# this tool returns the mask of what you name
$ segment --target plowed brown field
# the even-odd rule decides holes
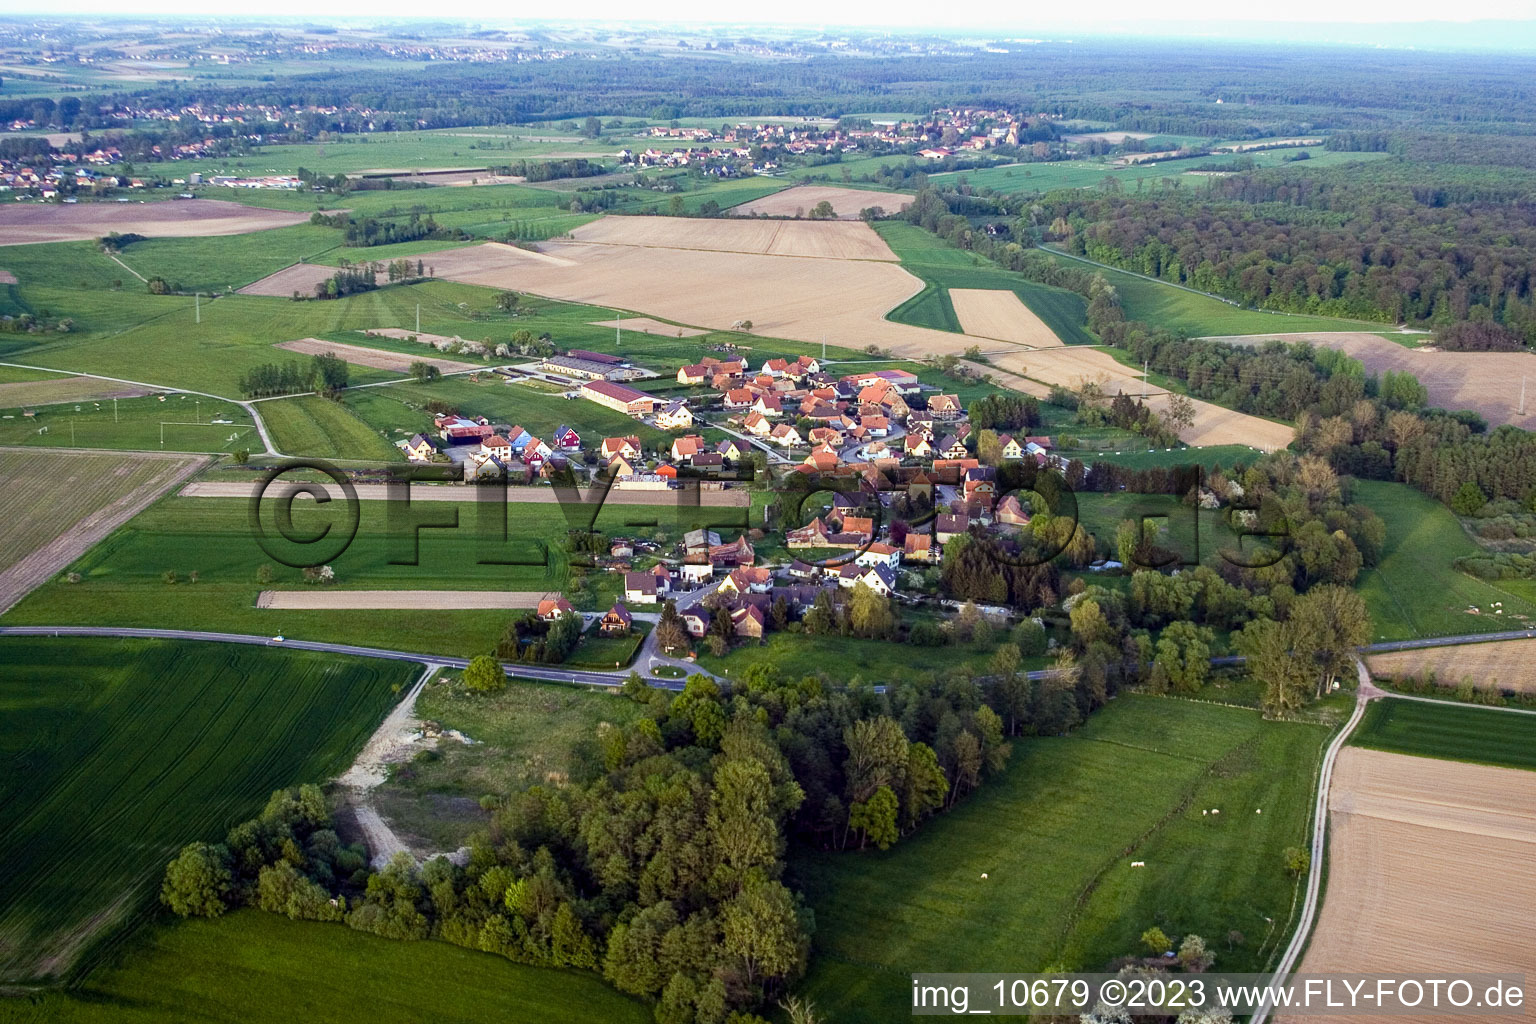
[[[9,245],[99,238],[113,232],[136,233],[151,237],[195,237],[233,235],[299,224],[308,221],[308,214],[256,208],[225,201],[196,199],[141,203],[84,203],[69,205],[7,203],[0,207],[0,237]]]
[[[1521,972],[1536,977],[1536,808],[1536,773],[1350,748],[1339,755],[1330,795],[1329,879],[1320,918],[1300,971],[1398,974],[1416,972]],[[1368,1023],[1382,1017],[1329,1016],[1331,1021]],[[1444,1018],[1396,1015],[1390,1020],[1431,1023]]]
[[[1493,683],[1503,688],[1536,693],[1536,638],[1460,645],[1371,655],[1367,659],[1367,666],[1373,674],[1392,676],[1421,675],[1427,670],[1433,670],[1441,684],[1456,685],[1469,676],[1478,686]]]
[[[878,207],[891,214],[909,206],[913,197],[904,194],[821,186],[806,185],[793,187],[777,193],[733,207],[730,212],[739,215],[762,215],[772,217],[790,217],[807,215],[819,202],[828,201],[839,219],[855,219],[864,208]]]
[[[423,361],[436,365],[442,373],[450,373],[483,368],[479,365],[437,357],[433,350],[425,349],[421,355],[412,355],[365,347],[342,344],[311,338],[307,338],[288,342],[278,343],[275,347],[308,355],[331,353],[351,364],[406,373],[414,362]]]
[[[1063,343],[1038,316],[1021,301],[1015,292],[1004,290],[950,288],[948,293],[965,334],[1000,340],[1036,348],[1062,347]]]

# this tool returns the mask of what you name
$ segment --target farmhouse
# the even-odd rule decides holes
[[[740,567],[733,570],[720,585],[719,592],[740,594],[753,593],[766,593],[772,589],[772,576],[770,570],[766,568]]]
[[[702,364],[680,366],[677,375],[677,383],[685,385],[697,385],[713,378],[713,369],[708,365]]]
[[[574,614],[574,610],[569,601],[562,596],[554,599],[547,598],[540,601],[536,609],[536,616],[545,621],[553,621],[566,614]]]
[[[920,562],[927,563],[933,561],[933,539],[930,535],[909,533],[905,538],[902,555],[903,561]]]
[[[583,385],[580,390],[583,397],[605,407],[637,417],[653,412],[662,401],[655,397],[625,385],[599,379]]]
[[[875,566],[862,566],[855,563],[851,563],[842,567],[838,575],[838,582],[841,587],[850,588],[862,583],[882,596],[888,596],[895,591],[895,575],[892,569],[883,563]]]
[[[748,638],[760,639],[764,636],[766,619],[762,610],[754,605],[749,605],[735,609],[730,613],[735,635]]]
[[[670,450],[672,459],[676,461],[689,461],[701,452],[707,450],[707,444],[701,436],[695,435],[688,435],[674,440]]]
[[[941,545],[958,536],[968,533],[970,525],[969,518],[964,515],[941,514],[935,517],[934,538]]]

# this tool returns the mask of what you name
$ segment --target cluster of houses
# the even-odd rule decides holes
[[[549,473],[566,465],[569,458],[580,451],[582,442],[578,431],[566,425],[559,426],[547,442],[518,425],[497,425],[482,416],[473,417],[444,412],[433,417],[437,441],[422,432],[397,443],[408,460],[421,463],[442,461],[444,452],[452,451],[461,457],[449,460],[462,463],[466,483],[486,479],[512,479],[516,473],[522,473],[526,482],[548,477]]]

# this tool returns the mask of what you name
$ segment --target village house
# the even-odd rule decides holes
[[[964,414],[964,409],[957,395],[950,394],[942,394],[929,398],[927,410],[935,419],[942,419],[949,420],[961,418]]]
[[[1031,514],[1023,508],[1017,496],[1010,494],[997,503],[994,516],[997,523],[1010,526],[1027,526],[1031,520]]]
[[[701,607],[694,607],[680,613],[683,625],[688,634],[696,638],[703,638],[708,632],[712,617],[709,612]]]
[[[656,577],[648,572],[626,572],[624,576],[624,599],[626,603],[641,604],[656,604],[659,597]]]
[[[772,432],[774,428],[770,421],[759,412],[753,411],[746,419],[743,425],[743,429],[750,434],[761,437],[766,436]]]
[[[670,450],[672,459],[680,462],[690,460],[699,453],[706,450],[707,444],[701,436],[695,435],[688,435],[674,440]]]
[[[782,415],[783,411],[782,399],[777,394],[766,394],[758,396],[751,406],[753,412],[766,417],[778,417]]]
[[[953,460],[965,459],[969,453],[963,441],[955,435],[951,434],[944,437],[935,447],[936,455],[944,459]]]
[[[436,449],[430,440],[423,434],[417,433],[401,444],[402,450],[409,461],[418,462],[430,462],[436,453]]]
[[[906,456],[914,458],[931,458],[934,454],[934,448],[928,437],[922,434],[909,434],[903,439],[903,451]]]
[[[746,445],[740,444],[733,439],[727,438],[719,443],[716,447],[716,453],[720,455],[725,459],[733,462],[739,461],[746,456],[748,449]]]
[[[772,577],[770,569],[758,567],[740,567],[731,571],[719,586],[718,591],[724,593],[744,594],[749,593],[765,593],[772,589]]]
[[[735,635],[751,639],[761,639],[764,635],[766,622],[766,618],[762,610],[753,604],[733,609],[730,613]]]
[[[1017,439],[1008,434],[1002,434],[998,439],[1001,451],[1001,455],[1004,460],[1022,460],[1025,455],[1024,448]]]
[[[996,492],[996,471],[991,467],[979,467],[966,471],[963,487],[963,498],[969,502],[977,502],[989,507],[994,499]]]
[[[702,584],[707,583],[712,579],[714,570],[712,564],[705,561],[700,563],[684,562],[678,566],[680,580],[692,584]]]
[[[480,449],[481,454],[499,459],[504,462],[510,459],[512,454],[512,445],[507,439],[498,435],[494,435],[483,440]]]
[[[708,472],[717,472],[725,469],[725,458],[716,452],[704,451],[695,455],[690,459],[689,464],[693,469]]]
[[[668,430],[690,428],[694,423],[694,418],[685,401],[675,400],[669,404],[656,415],[656,426],[661,429]]]
[[[600,452],[603,460],[610,460],[616,456],[622,456],[632,459],[638,458],[641,453],[641,445],[638,437],[634,435],[624,437],[610,437],[603,440]]]
[[[540,601],[536,609],[536,614],[539,619],[548,622],[553,622],[562,615],[575,614],[574,609],[566,598],[562,596],[554,599],[547,598]]]
[[[568,425],[562,424],[556,430],[553,437],[555,448],[565,452],[573,452],[579,450],[581,446],[581,439],[579,433]]]
[[[855,564],[865,566],[885,565],[894,570],[898,565],[902,554],[902,550],[882,542],[873,542],[856,556]]]
[[[784,447],[793,447],[803,445],[804,441],[796,427],[791,424],[779,424],[771,429],[768,436],[774,443]]]
[[[617,602],[601,619],[599,628],[601,633],[608,636],[628,634],[632,626],[632,616],[622,602]]]
[[[969,518],[964,515],[940,514],[935,517],[933,534],[936,541],[941,545],[956,537],[968,533],[970,525]]]
[[[808,580],[815,579],[821,571],[814,566],[794,558],[786,571],[788,575],[797,579]]]
[[[895,573],[890,567],[882,563],[874,566],[862,566],[855,563],[849,563],[841,568],[838,575],[838,584],[845,588],[853,588],[861,582],[881,596],[890,596],[895,590]]]
[[[626,538],[617,538],[610,545],[609,553],[612,558],[627,559],[633,557],[635,549],[632,542]]]
[[[684,385],[695,385],[702,384],[713,376],[713,370],[708,364],[695,364],[680,367],[676,378],[678,383]]]
[[[790,548],[805,547],[825,547],[830,532],[819,515],[809,523],[803,526],[786,532],[786,546]]]
[[[811,467],[819,472],[829,472],[836,469],[840,461],[839,453],[833,448],[822,446],[813,450],[804,460],[804,464]]]
[[[742,533],[736,541],[712,546],[709,550],[709,559],[712,565],[719,567],[751,566],[755,564],[755,551],[746,536]]]
[[[723,407],[727,410],[737,411],[749,408],[756,398],[755,392],[747,388],[733,388],[726,392],[723,399]]]
[[[902,558],[903,562],[915,562],[928,563],[933,561],[933,537],[927,534],[908,533],[904,540]]]

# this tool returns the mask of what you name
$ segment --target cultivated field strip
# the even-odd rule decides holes
[[[1021,301],[1016,293],[1006,290],[949,288],[948,292],[957,316],[966,334],[1039,348],[1061,347],[1063,343],[1040,318]]]
[[[277,348],[306,355],[333,354],[349,363],[372,368],[401,372],[406,372],[414,362],[422,361],[436,365],[442,372],[447,373],[481,369],[481,365],[456,361],[439,357],[436,351],[424,345],[421,355],[411,355],[366,346],[337,343],[314,338],[305,338],[293,341],[278,343]]]
[[[405,610],[428,609],[523,609],[534,608],[545,598],[558,596],[558,592],[540,591],[457,590],[309,590],[263,590],[257,598],[257,607],[283,610],[364,609],[369,610],[390,609]]]
[[[779,217],[805,216],[822,201],[829,202],[838,219],[855,219],[863,209],[877,207],[889,214],[906,208],[912,202],[912,196],[906,194],[816,185],[800,185],[736,206],[729,210],[733,215]]]
[[[1536,869],[1536,773],[1353,748],[1340,753],[1331,790],[1328,888],[1319,920],[1300,972],[1402,973],[1429,970],[1439,977],[1454,972],[1517,972],[1536,977]],[[1380,1017],[1337,1016],[1329,1020],[1364,1023]],[[1443,1018],[1394,1016],[1393,1021],[1430,1022]]]
[[[196,237],[235,235],[307,222],[309,214],[265,209],[217,200],[195,199],[149,203],[93,203],[70,206],[6,204],[0,207],[0,237],[9,245],[97,239],[114,232],[149,236]]]
[[[227,828],[255,811],[274,788],[327,777],[342,770],[393,701],[392,686],[414,675],[414,666],[291,651],[147,641],[9,638],[0,642],[0,706],[15,727],[0,742],[0,751],[24,766],[24,785],[0,786],[0,854],[8,868],[0,880],[0,981],[39,980],[64,976],[91,944],[148,908],[165,863],[185,841],[220,839]]]
[[[1456,685],[1469,678],[1478,686],[1492,685],[1523,692],[1536,692],[1536,639],[1484,643],[1429,649],[1394,652],[1372,655],[1366,661],[1373,674],[1394,677],[1421,676],[1427,671],[1432,671],[1442,685]]]
[[[71,376],[53,379],[0,384],[0,410],[69,402],[89,401],[142,396],[151,393],[150,389],[120,382],[88,376]]]
[[[205,464],[208,460],[195,456],[148,453],[101,454],[59,450],[0,448],[0,615],[32,589],[52,577],[121,525]]]

